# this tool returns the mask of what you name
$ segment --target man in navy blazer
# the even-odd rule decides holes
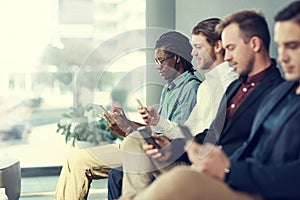
[[[236,151],[229,159],[221,149],[209,143],[202,145],[192,142],[186,145],[186,150],[193,167],[179,167],[159,177],[151,186],[133,199],[225,199],[236,200],[273,199],[300,199],[300,189],[299,191],[300,180],[300,78],[300,1],[295,1],[278,13],[275,18],[274,39],[278,47],[278,57],[284,72],[285,76],[288,81],[283,83],[264,98],[259,108],[252,126],[250,136],[246,143]]]
[[[263,16],[259,13],[248,11],[242,11],[228,16],[219,27],[222,32],[222,43],[226,51],[225,56],[225,60],[230,62],[240,77],[239,80],[234,81],[228,88],[221,102],[215,119],[208,130],[197,135],[194,139],[200,144],[208,142],[219,146],[229,156],[246,141],[249,136],[254,117],[263,98],[277,86],[284,81],[283,80],[276,65],[276,61],[269,58],[269,49],[270,37],[267,23]],[[222,31],[225,27],[226,31]]]
[[[234,102],[238,95],[238,90],[242,90],[248,87],[242,82],[244,81],[238,80],[234,81],[228,88],[225,95],[220,104],[216,118],[211,125],[210,128],[202,133],[196,135],[195,140],[200,144],[208,142],[212,143],[219,146],[225,153],[229,156],[246,141],[249,136],[251,127],[256,113],[259,106],[264,97],[283,81],[283,79],[280,74],[279,70],[277,69],[275,60],[272,60],[272,65],[268,68],[274,68],[272,72],[271,69],[267,70],[269,72],[252,92],[243,101],[238,108],[235,107],[233,108]],[[230,116],[232,117],[226,119],[226,109],[234,109],[237,110]],[[185,142],[184,141],[177,141],[179,142]],[[244,77],[240,77],[241,80]]]
[[[267,23],[264,17],[259,13],[252,11],[243,11],[229,17],[222,24],[227,27],[222,33],[222,39],[223,47],[226,51],[225,56],[225,60],[231,63],[236,72],[239,74],[239,79],[230,84],[225,95],[222,99],[215,119],[208,130],[195,136],[195,140],[199,143],[212,143],[218,145],[229,156],[247,140],[249,136],[254,117],[263,98],[268,94],[283,81],[274,59],[270,59],[269,51],[270,36]],[[185,139],[175,139],[170,142],[160,137],[158,139],[165,148],[165,152],[169,151],[167,146],[171,146],[171,154],[166,152],[166,156],[161,156],[159,152],[150,145],[145,146],[146,153],[154,159],[161,162],[153,162],[158,169],[168,165],[175,165],[179,162],[188,162],[187,156],[184,152]],[[135,173],[142,170],[139,164],[136,171],[132,170],[133,173],[127,172],[122,179],[130,183],[134,184],[134,179],[142,173]],[[135,192],[140,192],[141,187],[137,186]],[[123,191],[126,196],[130,192]]]

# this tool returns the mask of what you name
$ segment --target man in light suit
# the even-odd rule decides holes
[[[269,56],[269,49],[270,37],[268,27],[265,18],[259,13],[252,11],[242,11],[228,17],[222,24],[227,25],[222,34],[222,46],[226,49],[225,60],[231,63],[231,64],[239,76],[239,79],[230,84],[226,91],[225,95],[222,99],[215,119],[207,130],[195,136],[195,140],[199,143],[205,143],[209,142],[218,145],[229,156],[246,141],[250,134],[250,130],[257,110],[264,96],[268,94],[277,86],[284,81],[283,80],[276,66],[276,61]],[[153,162],[158,169],[166,163],[181,162],[188,162],[187,155],[183,154],[185,141],[184,139],[175,139],[170,142],[160,137],[157,139],[164,148],[166,152],[164,156],[156,149],[151,145],[143,145],[146,152],[153,160]],[[137,171],[130,173],[126,173],[123,178],[126,182],[135,183],[131,177],[137,176],[137,172],[141,170],[139,164]],[[133,194],[142,190],[137,190],[130,193]],[[123,191],[129,197],[129,192]]]
[[[189,158],[193,167],[182,167],[175,169],[159,178],[155,183],[133,199],[183,199],[187,200],[194,199],[227,199],[233,200],[274,199],[300,199],[300,192],[299,188],[300,180],[300,155],[299,151],[300,147],[300,32],[300,1],[295,1],[278,13],[275,18],[274,39],[278,47],[278,59],[282,66],[287,81],[283,83],[264,98],[259,108],[252,126],[250,136],[246,143],[233,154],[229,159],[221,149],[209,144],[201,145],[194,142],[186,146]],[[230,25],[224,28],[223,32],[226,37],[226,30]],[[226,47],[226,39],[224,41]]]

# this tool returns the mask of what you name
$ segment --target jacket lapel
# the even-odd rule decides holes
[[[232,99],[230,98],[234,98],[233,97],[240,86],[241,84],[239,80],[235,81],[235,82],[230,91],[228,91],[228,93],[226,95],[227,100]],[[228,100],[227,103],[227,107],[229,103],[229,102]]]
[[[284,116],[281,120],[276,129],[279,130],[283,130],[283,128],[286,124],[289,119],[292,118],[295,113],[299,111],[300,107],[300,102],[291,106],[291,107]],[[281,133],[282,135],[282,131],[276,131],[271,137],[271,139],[267,146],[262,154],[263,155],[262,158],[267,159],[271,153],[272,151],[273,146],[276,141],[280,136]],[[286,89],[287,92],[290,87]]]
[[[250,136],[252,139],[253,135],[252,134],[255,133],[256,133],[261,125],[272,110],[278,103],[288,92],[291,87],[293,87],[293,84],[295,83],[286,83],[280,87],[278,87],[276,91],[276,95],[274,95],[271,97],[273,98],[268,100],[268,104],[266,99],[263,103],[266,103],[266,106],[262,106],[262,108],[260,112],[259,110],[259,114],[255,115],[258,117],[256,117],[252,127],[253,127],[252,131],[251,131],[252,133]]]
[[[246,154],[253,149],[257,144],[257,140],[261,139],[260,138],[260,133],[259,129],[266,118],[279,101],[285,96],[290,88],[294,84],[290,84],[286,82],[284,83],[274,90],[271,95],[268,95],[268,98],[265,98],[262,104],[264,104],[258,112],[254,120],[249,138],[248,139],[247,145],[243,147],[236,156],[236,159],[244,157],[244,155],[248,155]],[[272,94],[272,99],[269,98]],[[285,122],[287,119],[289,118],[285,118]],[[291,114],[292,111],[288,112]]]
[[[238,119],[242,116],[241,115],[245,114],[247,108],[248,110],[249,106],[259,98],[263,98],[262,95],[268,88],[272,86],[274,79],[277,79],[279,72],[280,71],[276,70],[275,71],[264,79],[251,93],[244,101],[236,111],[233,115],[231,120],[229,120],[229,121],[223,132],[224,136],[226,134],[228,129],[232,126],[232,124],[236,123],[236,119]]]
[[[226,126],[224,127],[225,124],[226,113],[229,102],[230,99],[233,98],[233,97],[240,86],[241,85],[240,81],[236,80],[230,87],[230,90],[226,92],[223,97],[219,107],[218,111],[214,125],[214,131],[213,131],[217,139],[216,140],[220,139],[221,135],[225,131],[221,131],[224,130],[222,129],[228,127]]]

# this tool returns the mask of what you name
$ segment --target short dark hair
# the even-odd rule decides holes
[[[300,1],[297,1],[293,2],[286,7],[281,10],[275,17],[275,22],[282,21],[290,20],[295,22],[299,24],[300,26]]]
[[[169,54],[174,54],[181,57],[181,62],[183,67],[185,71],[188,71],[192,73],[195,71],[192,64],[191,65],[192,57],[191,53],[192,51],[192,47],[189,41],[188,37],[176,31],[170,31],[161,35],[157,41],[156,42],[155,49],[160,48],[166,53]]]
[[[239,11],[230,15],[228,15],[218,27],[219,31],[221,31],[226,27],[231,24],[234,23],[238,24],[242,34],[242,36],[246,42],[249,42],[252,37],[256,36],[260,38],[262,40],[263,44],[267,51],[269,51],[270,41],[270,35],[267,23],[265,18],[261,12],[253,10],[242,10],[244,11]]]

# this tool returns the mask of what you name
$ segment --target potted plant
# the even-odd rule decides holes
[[[71,107],[69,112],[62,114],[63,118],[57,124],[57,128],[56,132],[57,132],[65,136],[66,143],[71,142],[72,146],[76,146],[75,145],[77,141],[86,141],[91,143],[94,145],[98,145],[106,143],[113,143],[117,139],[121,137],[111,132],[108,127],[108,124],[105,118],[97,116],[96,117],[92,103],[85,106],[81,105],[75,108]]]

